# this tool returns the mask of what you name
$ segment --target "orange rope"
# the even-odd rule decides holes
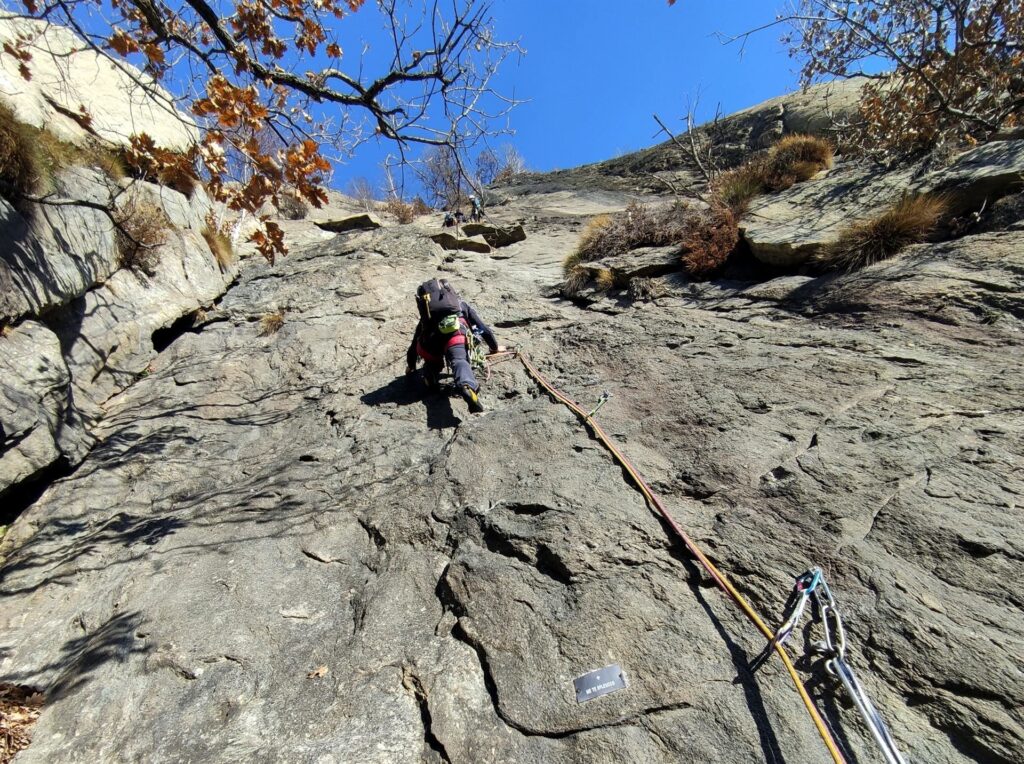
[[[688,549],[720,587],[732,598],[748,618],[767,639],[773,640],[775,635],[741,594],[678,523],[635,468],[595,420],[574,401],[551,385],[533,365],[525,355],[517,351],[509,351],[505,353],[494,354],[488,358],[498,358],[507,356],[518,357],[531,377],[548,393],[579,416],[611,453],[616,460],[628,473],[651,506],[655,508],[680,538]],[[816,708],[784,647],[775,642],[774,649],[782,661],[835,764],[847,764],[824,720]]]

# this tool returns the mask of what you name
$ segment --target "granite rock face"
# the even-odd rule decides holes
[[[368,213],[365,213],[334,220],[316,221],[316,225],[323,230],[333,233],[344,233],[352,231],[365,230],[372,230],[381,227],[381,223],[375,216]]]
[[[468,223],[461,227],[466,236],[471,237],[482,236],[489,245],[496,248],[506,247],[525,240],[526,234],[523,225],[504,227],[474,223]]]
[[[0,351],[9,374],[0,390],[0,422],[6,431],[0,456],[0,495],[56,463],[78,464],[91,442],[87,425],[101,416],[103,401],[136,381],[156,354],[153,336],[221,296],[237,272],[237,264],[222,271],[201,234],[212,204],[200,188],[188,199],[176,191],[137,181],[128,192],[162,209],[171,226],[155,254],[156,266],[152,275],[121,267],[114,227],[106,213],[84,206],[35,206],[25,216],[0,199],[0,234],[7,245],[0,254],[0,319],[14,327],[8,336],[0,337]],[[75,167],[60,174],[55,181],[62,198],[108,205],[119,188],[95,170]]]
[[[1024,186],[1024,139],[986,144],[962,153],[940,169],[929,170],[926,161],[884,172],[868,163],[841,159],[832,170],[777,194],[769,194],[756,198],[741,221],[742,232],[755,257],[768,265],[792,268],[798,266],[837,238],[841,230],[852,222],[872,217],[884,211],[907,194],[941,194],[949,199],[951,216],[978,211]]]
[[[752,152],[768,147],[784,135],[797,133],[831,135],[832,120],[848,120],[856,114],[861,85],[857,79],[812,86],[805,90],[777,97],[724,117],[716,124],[706,124],[696,129],[703,135],[713,133],[717,159],[723,170],[734,167],[749,157]],[[642,194],[651,193],[664,194],[670,192],[670,184],[680,189],[697,184],[702,176],[690,155],[671,139],[660,144],[616,158],[575,168],[544,173],[521,173],[493,189],[496,197],[504,199],[569,190],[585,193],[608,191]],[[670,125],[679,121],[670,115],[660,115]],[[685,148],[688,141],[683,133],[680,142]],[[488,200],[489,210],[498,200]],[[652,119],[652,130],[659,129]]]
[[[189,196],[142,181],[112,179],[93,167],[70,167],[55,172],[43,194],[46,203],[0,200],[0,326],[5,327],[0,346],[6,373],[0,391],[0,424],[4,431],[0,453],[0,496],[56,466],[78,464],[93,441],[87,427],[102,415],[102,402],[135,381],[155,355],[154,336],[222,295],[238,267],[218,265],[202,235],[214,206],[200,186]],[[128,145],[131,137],[146,132],[160,148],[185,151],[199,139],[193,120],[176,110],[168,94],[127,63],[116,66],[92,50],[67,28],[0,15],[0,43],[9,44],[19,33],[31,39],[30,80],[20,77],[16,58],[0,56],[0,97],[22,122],[43,128],[71,144],[100,141],[114,147]],[[139,210],[159,210],[167,229],[163,244],[154,251],[155,268],[125,269],[113,220],[122,217],[130,198]],[[73,118],[88,103],[90,122]]]
[[[106,403],[92,452],[75,473],[53,485],[12,527],[3,544],[0,679],[45,687],[49,700],[23,762],[161,759],[396,762],[824,761],[828,758],[786,676],[774,661],[752,675],[747,667],[764,642],[697,567],[569,411],[547,398],[514,360],[495,365],[482,390],[487,413],[471,417],[458,397],[428,393],[404,371],[404,353],[416,319],[412,293],[423,278],[439,273],[451,279],[507,344],[520,345],[551,380],[585,406],[612,392],[598,417],[689,530],[773,625],[797,574],[814,563],[826,568],[849,631],[849,657],[910,761],[1012,762],[1024,744],[1019,656],[1024,648],[1020,598],[1008,583],[1024,576],[1020,514],[1022,442],[1021,232],[990,234],[922,248],[855,274],[819,279],[787,277],[775,285],[690,284],[665,275],[666,297],[634,305],[613,294],[584,306],[549,296],[579,220],[553,213],[500,261],[469,252],[450,263],[440,248],[407,227],[339,236],[247,271],[223,300],[154,360],[147,375]],[[870,737],[815,657],[797,663],[851,759],[873,761]],[[623,666],[631,686],[582,706],[575,701],[573,678],[612,662]],[[259,318],[281,309],[286,320],[275,334],[260,333]],[[800,655],[820,633],[816,627],[791,641]]]
[[[486,254],[491,252],[492,246],[481,236],[460,236],[447,232],[442,232],[429,236],[430,240],[437,244],[446,251],[459,251],[472,252]]]
[[[64,141],[79,144],[95,136],[112,145],[127,146],[132,136],[146,133],[161,148],[185,152],[198,141],[199,133],[193,120],[180,112],[167,92],[134,66],[122,61],[116,65],[90,48],[70,29],[38,20],[18,19],[0,12],[0,44],[12,44],[21,32],[32,40],[27,49],[33,58],[26,64],[32,77],[26,81],[19,72],[19,61],[12,56],[0,56],[0,99],[11,107],[22,122],[46,128]],[[74,117],[87,108],[88,130],[83,125],[83,121]]]

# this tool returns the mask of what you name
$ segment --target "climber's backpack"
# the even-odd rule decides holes
[[[417,289],[417,305],[421,319],[428,325],[435,329],[447,317],[458,316],[461,305],[461,298],[457,292],[446,279],[439,279],[435,278],[421,284]]]

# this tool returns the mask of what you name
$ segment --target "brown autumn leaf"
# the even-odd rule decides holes
[[[140,48],[137,42],[122,30],[118,29],[114,33],[108,40],[108,45],[119,54],[126,57],[129,53],[139,52]]]
[[[316,679],[321,678],[327,675],[329,672],[328,666],[322,665],[307,674],[307,677],[311,679]]]

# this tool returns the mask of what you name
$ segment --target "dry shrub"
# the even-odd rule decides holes
[[[667,246],[682,240],[685,205],[677,204],[654,208],[633,202],[621,213],[596,218],[588,224],[574,253],[567,258],[563,266],[566,273],[576,264],[625,253],[636,248],[648,246]]]
[[[217,223],[212,211],[207,216],[205,225],[200,234],[207,243],[221,271],[225,273],[235,261],[235,255],[230,236],[226,230]]]
[[[873,218],[854,223],[841,231],[837,240],[816,256],[815,263],[824,270],[852,271],[891,257],[906,246],[923,241],[932,233],[949,208],[949,201],[945,197],[932,195],[906,196],[886,211]]]
[[[115,212],[114,217],[119,258],[119,266],[151,276],[155,274],[160,257],[159,246],[164,243],[171,224],[163,209],[149,201],[133,196]]]
[[[412,207],[414,215],[419,216],[428,214],[432,212],[431,208],[427,204],[422,197],[418,196],[413,199]]]
[[[720,175],[712,185],[712,194],[716,202],[728,208],[735,215],[743,215],[753,198],[761,194],[782,191],[800,182],[808,180],[822,170],[831,168],[834,157],[834,148],[829,141],[815,136],[796,134],[783,137],[764,154],[754,157],[743,165]]]
[[[686,218],[686,234],[682,243],[684,250],[681,260],[685,271],[691,278],[700,279],[706,278],[723,265],[736,246],[739,240],[739,231],[735,216],[731,210],[723,206],[716,206],[706,210],[693,210]]]
[[[278,211],[282,218],[289,220],[298,220],[305,219],[309,211],[309,205],[293,191],[285,191],[280,196],[278,202]]]
[[[284,310],[280,309],[274,312],[264,314],[259,321],[259,333],[264,336],[272,335],[281,329],[284,323]]]
[[[394,217],[398,223],[403,224],[412,223],[416,216],[416,213],[413,205],[405,202],[401,199],[397,197],[392,197],[383,204],[382,208],[385,213]]]
[[[736,217],[726,205],[718,204],[708,210],[680,203],[653,209],[633,203],[622,213],[594,218],[584,230],[578,248],[563,260],[563,272],[566,277],[562,293],[577,294],[588,282],[591,274],[581,265],[604,257],[622,254],[640,247],[681,245],[683,269],[693,278],[705,278],[722,265],[734,249],[739,239]],[[598,289],[627,288],[629,281],[610,271],[601,270],[594,277]]]

